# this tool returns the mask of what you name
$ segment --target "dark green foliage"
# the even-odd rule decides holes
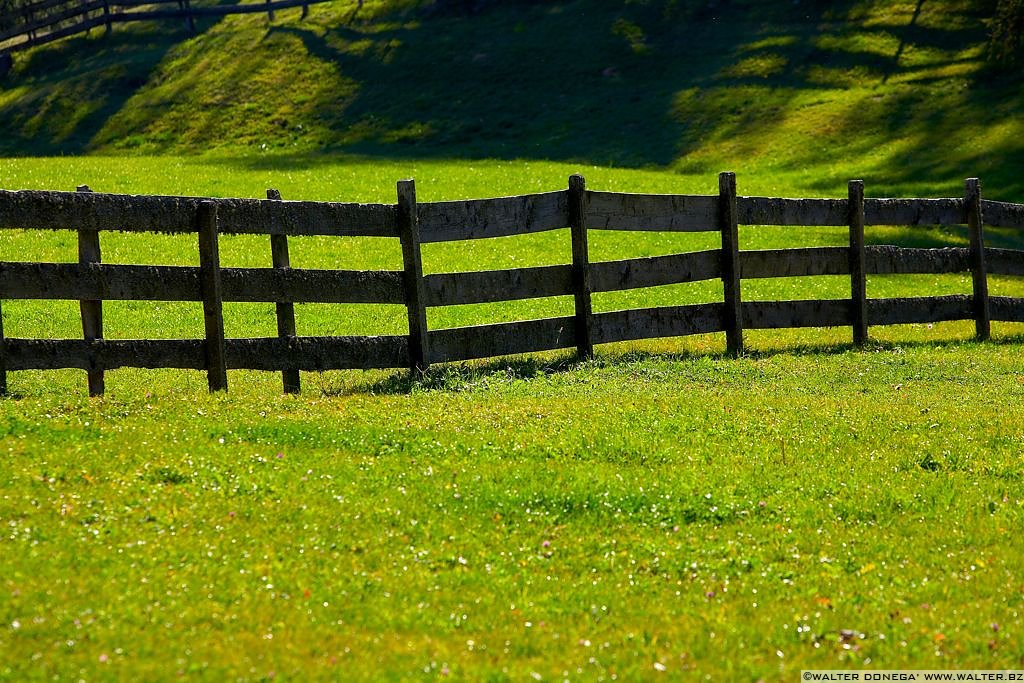
[[[986,56],[989,62],[1001,67],[1008,67],[1017,65],[1024,61],[1024,0],[997,0],[992,18],[988,22],[990,30]]]

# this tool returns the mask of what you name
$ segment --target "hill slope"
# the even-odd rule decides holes
[[[548,159],[612,165],[672,167],[684,172],[710,173],[727,167],[801,177],[801,186],[833,193],[848,176],[861,175],[893,192],[933,193],[978,174],[1000,196],[1019,198],[1024,192],[1023,78],[988,74],[981,59],[986,27],[974,1],[945,0],[760,3],[744,0],[712,2],[604,2],[592,0],[490,6],[471,16],[428,12],[414,2],[367,2],[362,8],[340,1],[313,7],[306,21],[295,12],[280,13],[272,25],[264,15],[233,16],[202,25],[194,38],[172,24],[118,28],[110,37],[95,33],[20,55],[13,72],[0,85],[0,153],[11,156],[96,153],[197,154],[273,153],[277,163],[326,151],[385,158],[450,158]]]

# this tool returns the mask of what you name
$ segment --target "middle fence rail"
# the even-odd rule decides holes
[[[7,371],[75,368],[87,371],[90,395],[104,392],[104,371],[124,367],[206,370],[211,391],[227,389],[227,369],[281,371],[285,392],[300,391],[299,371],[389,368],[426,369],[430,364],[571,348],[588,357],[596,344],[725,332],[729,354],[742,353],[744,329],[850,326],[855,344],[865,343],[869,326],[973,319],[978,339],[989,338],[991,321],[1024,322],[1024,298],[988,296],[987,275],[1024,276],[1024,251],[985,247],[984,226],[1024,230],[1024,205],[982,200],[978,179],[967,179],[963,199],[865,199],[862,181],[850,181],[848,199],[796,199],[737,196],[735,174],[722,173],[718,195],[660,195],[587,191],[583,176],[573,175],[566,190],[494,199],[417,203],[414,181],[400,181],[396,205],[285,201],[272,189],[266,200],[117,195],[90,192],[0,191],[0,229],[78,231],[79,263],[0,262],[0,299],[78,300],[81,305],[82,339],[29,339],[4,337],[0,316],[0,394],[7,391]],[[568,228],[573,250],[569,264],[488,271],[422,274],[421,244],[517,235]],[[104,340],[101,302],[107,300],[190,301],[203,303],[205,338],[168,340]],[[401,242],[404,270],[355,271],[290,268],[287,238],[313,235],[398,238]],[[293,303],[355,303],[404,304],[408,312],[409,335],[312,337],[296,335]],[[719,232],[722,248],[606,262],[590,262],[587,238],[589,230]],[[199,235],[199,266],[102,264],[99,235],[104,231],[188,233]],[[573,316],[434,330],[427,328],[428,307],[509,301],[552,296],[574,296]],[[723,302],[593,313],[591,294],[704,280],[722,280]],[[849,274],[850,298],[743,302],[740,285],[743,279]],[[849,246],[744,251],[739,248],[738,225],[849,227]],[[968,273],[972,274],[973,294],[902,298],[868,299],[865,284],[866,275]],[[918,248],[864,245],[865,225],[967,225],[970,247]],[[278,337],[224,338],[224,302],[269,302],[277,304]],[[224,268],[218,259],[221,234],[269,235],[272,268]]]

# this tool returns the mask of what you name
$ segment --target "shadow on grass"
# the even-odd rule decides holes
[[[6,89],[18,89],[24,93],[0,106],[0,154],[12,156],[78,154],[88,151],[95,137],[104,127],[151,78],[170,50],[182,41],[193,38],[178,22],[165,22],[157,31],[150,25],[128,29],[120,27],[105,35],[98,29],[91,34],[82,34],[16,55],[14,71],[0,81],[0,102],[4,102]],[[195,22],[197,34],[209,29],[215,20],[207,19]]]
[[[680,170],[698,171],[705,153],[741,159],[759,156],[774,138],[792,135],[786,123],[814,113],[822,102],[831,108],[821,139],[798,139],[778,160],[779,169],[795,173],[824,166],[847,168],[893,140],[900,142],[878,167],[865,169],[868,181],[890,191],[945,194],[966,175],[980,175],[999,199],[1024,196],[1024,142],[1012,141],[1002,150],[951,149],[950,141],[963,140],[965,129],[1006,126],[1024,107],[1020,73],[999,76],[978,70],[972,47],[984,43],[983,12],[972,4],[943,21],[941,2],[922,0],[865,21],[865,3],[856,1],[767,3],[750,0],[656,0],[624,3],[607,0],[564,0],[552,2],[488,3],[470,17],[424,11],[423,3],[382,3],[361,13],[356,5],[328,21],[278,22],[266,30],[265,49],[299,50],[293,58],[323,65],[352,91],[310,85],[288,123],[314,124],[321,132],[293,140],[261,119],[284,116],[260,111],[261,85],[243,55],[230,55],[216,70],[234,69],[225,88],[234,94],[216,106],[194,99],[193,79],[209,78],[215,56],[195,51],[192,70],[175,71],[166,55],[185,35],[180,30],[158,33],[125,28],[103,39],[75,38],[35,52],[2,86],[28,86],[0,107],[0,154],[79,154],[106,142],[130,148],[124,141],[136,135],[153,151],[180,151],[204,139],[203,118],[211,108],[239,125],[229,131],[241,140],[259,130],[282,150],[295,141],[315,150],[389,159],[541,159],[635,167],[679,165]],[[285,172],[333,157],[252,155],[241,166]],[[150,109],[128,101],[136,92],[151,87],[157,70],[175,97],[156,102]],[[841,192],[843,185],[827,172],[807,182],[827,193]],[[103,127],[126,106],[139,109],[119,118],[121,130]],[[166,121],[169,108],[177,112],[168,130],[153,124]],[[868,93],[846,100],[846,91],[858,88]],[[259,37],[263,28],[241,27]],[[867,89],[889,82],[873,96]]]
[[[722,352],[672,352],[634,351],[599,353],[590,359],[584,360],[572,355],[549,357],[511,357],[475,362],[461,362],[430,366],[425,372],[395,372],[382,379],[365,384],[356,384],[338,390],[322,389],[324,395],[368,394],[373,395],[405,395],[420,392],[442,392],[455,393],[517,382],[541,381],[553,375],[566,375],[582,371],[619,370],[646,363],[663,364],[708,361],[726,363],[766,360],[779,357],[834,357],[857,353],[890,353],[913,349],[953,349],[965,346],[995,345],[1001,347],[1024,345],[1024,333],[997,336],[984,342],[971,338],[955,338],[938,340],[896,341],[872,339],[861,349],[850,343],[798,344],[775,348],[746,350],[737,361]]]

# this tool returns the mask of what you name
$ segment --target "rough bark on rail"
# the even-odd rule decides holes
[[[214,201],[218,208],[218,230],[225,234],[268,234],[397,237],[395,207],[391,205],[245,199],[211,199],[191,197],[128,195],[24,190],[20,191],[0,190],[0,228],[60,230],[80,228],[103,231],[190,233],[197,232],[192,220],[200,201]]]
[[[575,347],[575,318],[571,316],[554,318],[436,330],[430,332],[431,362],[441,362],[474,359]]]
[[[805,248],[743,251],[739,253],[741,277],[745,279],[826,275],[848,275],[850,271],[849,262],[849,249],[845,247],[813,247]]]
[[[884,245],[866,247],[866,269],[869,274],[933,274],[966,272],[970,270],[969,249],[962,247],[932,248],[908,248]]]
[[[865,225],[887,225],[898,226],[921,225],[946,225],[966,223],[966,218],[963,199],[946,198],[942,199],[865,199]]]
[[[427,306],[441,306],[508,301],[572,294],[572,272],[569,264],[491,271],[462,272],[425,275],[424,286]]]
[[[663,231],[692,232],[717,230],[717,197],[697,195],[662,195],[588,191],[587,225],[589,229],[636,231]]]
[[[1024,251],[1020,250],[995,248],[985,248],[985,255],[987,270],[988,274],[1001,275],[1024,275]]]
[[[90,341],[75,339],[44,340],[7,338],[6,343],[7,370],[72,368],[86,370],[108,370],[123,367],[149,368],[206,369],[205,341],[201,339],[173,340],[100,340]],[[373,337],[318,337],[231,339],[225,340],[226,365],[229,369],[278,370],[293,369],[315,371],[341,369],[401,368],[407,363],[407,338],[403,336],[377,336]]]
[[[682,336],[723,331],[723,304],[719,303],[702,304],[625,310],[595,314],[593,322],[594,343],[606,343],[654,338]]]
[[[1000,202],[982,199],[981,204],[985,225],[996,227],[1016,229],[1024,229],[1024,204]]]
[[[721,277],[721,249],[605,262],[590,263],[593,292],[606,292],[707,280]]]
[[[486,199],[424,203],[417,203],[420,237],[423,243],[490,238],[546,231],[568,227],[567,191],[556,191],[547,193]]]
[[[868,300],[868,320],[870,325],[914,324],[961,320],[970,320],[974,319],[973,297],[968,295],[947,295],[946,296],[873,299]]]
[[[0,298],[21,299],[202,301],[198,267],[95,264],[16,263],[0,261]],[[404,300],[401,271],[348,271],[258,268],[225,268],[220,270],[224,301],[235,302],[358,303],[402,304]]]
[[[756,329],[768,329],[847,326],[852,325],[852,302],[848,299],[834,300],[750,301],[741,303],[745,328]]]
[[[989,297],[991,316],[991,320],[1010,322],[1024,322],[1024,298],[1018,298],[997,296]]]
[[[737,200],[737,222],[742,225],[822,226],[844,226],[848,224],[848,199],[813,199],[777,198],[746,196],[739,196]]]

